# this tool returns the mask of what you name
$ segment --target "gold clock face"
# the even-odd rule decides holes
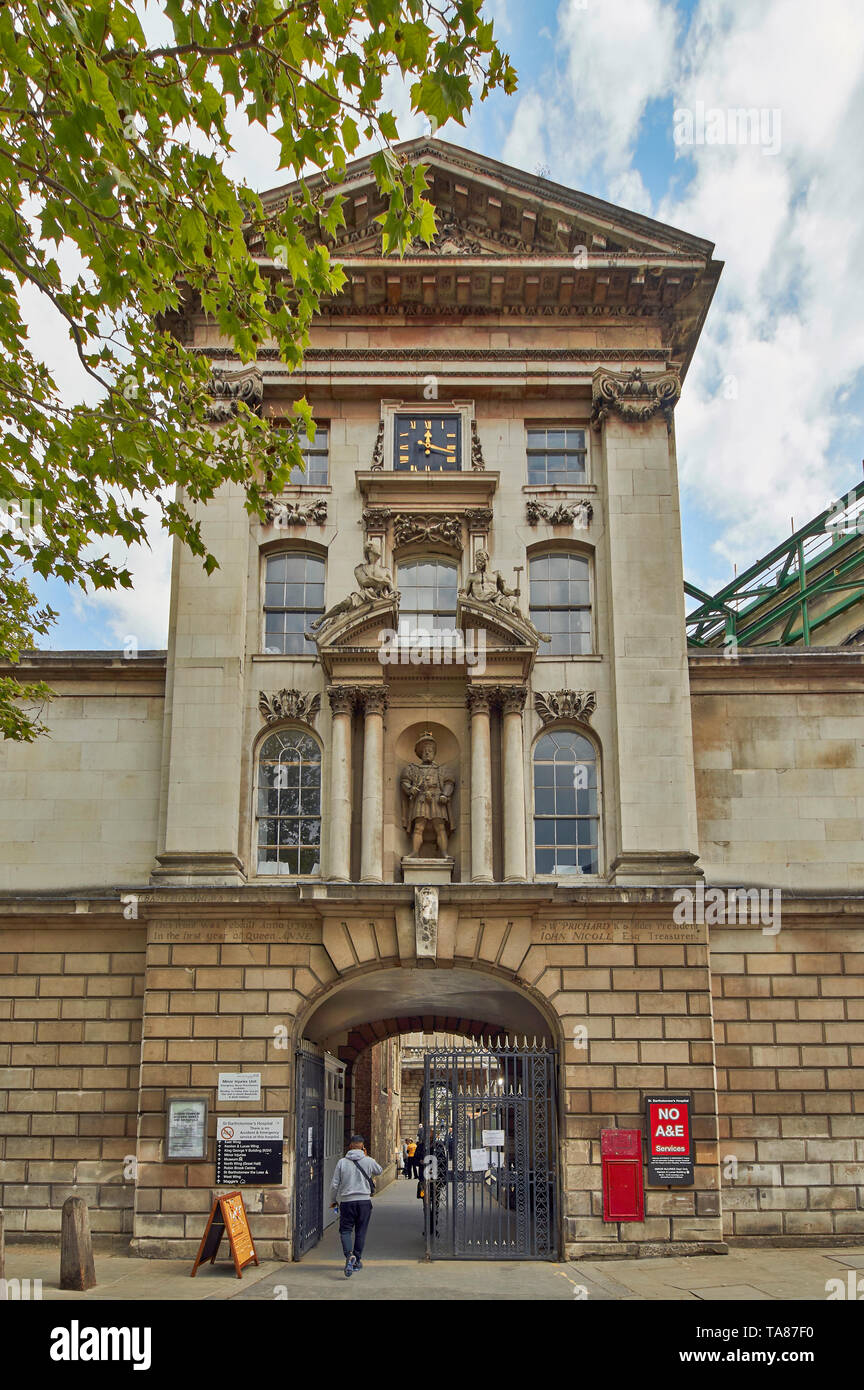
[[[433,415],[419,412],[414,414],[400,414],[395,417],[394,471],[459,471],[461,467],[461,416]]]

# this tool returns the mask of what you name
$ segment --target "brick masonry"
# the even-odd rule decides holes
[[[862,929],[823,915],[819,925],[787,921],[776,938],[746,927],[712,927],[710,980],[707,941],[659,924],[655,914],[614,927],[615,940],[597,941],[590,924],[507,923],[460,916],[444,967],[497,976],[542,1007],[561,1053],[560,1125],[564,1249],[569,1256],[720,1248],[720,1242],[832,1242],[864,1236],[864,989]],[[194,1255],[214,1191],[214,1163],[168,1163],[164,1154],[165,1104],[170,1094],[207,1094],[214,1138],[219,1070],[261,1070],[263,1101],[229,1105],[235,1113],[273,1113],[285,1117],[285,1185],[246,1190],[253,1231],[262,1254],[291,1256],[293,1189],[293,1041],[311,1007],[335,985],[361,980],[371,970],[413,963],[405,935],[382,913],[370,934],[368,918],[294,929],[287,923],[250,932],[225,921],[173,934],[151,923],[145,963],[145,926],[129,923],[96,929],[52,928],[0,931],[0,1195],[10,1233],[38,1239],[58,1231],[62,1201],[72,1192],[86,1197],[97,1237],[131,1238],[140,1254]],[[698,1165],[693,1189],[647,1189],[644,1223],[603,1222],[598,1139],[604,1127],[641,1127],[645,1090],[692,1089]],[[364,1027],[376,1040],[416,1028],[488,1033],[483,1021],[453,1016],[394,1017]],[[137,1128],[137,1186],[130,1180]],[[388,1097],[392,1126],[398,1097]]]
[[[132,1233],[137,1109],[144,975],[144,928],[0,930],[0,1206],[4,1207],[6,1231],[36,1237],[59,1233],[62,1203],[71,1194],[88,1201],[92,1231],[101,1236],[129,1239]]]
[[[712,929],[712,963],[720,1119],[720,1150],[725,1233],[738,1243],[760,1240],[787,1241],[864,1235],[864,931],[849,928],[785,927],[775,937],[739,928]]]

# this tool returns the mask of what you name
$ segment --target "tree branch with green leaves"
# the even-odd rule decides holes
[[[146,544],[149,510],[213,572],[219,560],[205,545],[195,512],[227,481],[245,488],[249,513],[262,515],[263,491],[281,490],[302,461],[297,432],[315,430],[307,402],[298,401],[292,429],[275,428],[243,404],[221,425],[209,419],[211,365],[172,333],[170,324],[192,304],[200,307],[242,363],[251,363],[265,343],[297,369],[321,300],[340,292],[346,276],[328,248],[344,219],[336,185],[364,140],[378,145],[369,167],[386,201],[381,219],[384,252],[400,253],[416,237],[431,241],[436,227],[424,172],[398,156],[396,120],[384,103],[384,80],[395,71],[409,84],[412,107],[437,127],[452,119],[462,124],[473,103],[496,89],[514,91],[517,78],[477,0],[165,0],[149,35],[134,5],[123,0],[10,0],[0,10],[0,601],[0,720],[3,737],[30,740],[45,730],[39,708],[50,692],[14,676],[20,654],[49,633],[57,614],[38,603],[30,577],[55,578],[88,591],[132,586],[129,564],[111,558],[110,543]],[[275,209],[225,170],[232,122],[257,124],[275,136],[293,193]],[[35,292],[68,337],[93,399],[71,402],[29,338],[26,298]]]

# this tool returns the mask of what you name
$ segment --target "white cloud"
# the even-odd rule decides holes
[[[791,515],[800,526],[857,478],[854,460],[831,458],[831,435],[842,422],[843,392],[864,365],[864,290],[858,270],[864,245],[861,228],[864,179],[858,146],[864,115],[864,10],[853,0],[836,0],[814,25],[812,8],[796,0],[773,0],[745,12],[730,0],[707,0],[699,12],[693,60],[674,91],[675,106],[776,108],[781,114],[782,142],[775,156],[747,146],[692,146],[695,176],[683,198],[663,201],[657,212],[662,219],[712,238],[726,267],[680,407],[679,450],[683,480],[693,500],[713,514],[720,532],[715,551],[727,561],[748,562],[788,533]],[[724,377],[734,376],[738,398],[726,399],[719,387]]]
[[[833,0],[816,14],[808,0],[763,0],[757,7],[738,0],[701,0],[688,31],[672,0],[561,0],[554,46],[558,65],[519,98],[504,155],[530,169],[533,149],[543,148],[557,180],[603,182],[587,190],[716,242],[716,255],[727,263],[678,410],[678,450],[682,481],[689,500],[712,517],[718,534],[711,566],[727,574],[733,562],[748,563],[788,533],[790,514],[801,524],[857,479],[857,460],[832,457],[832,436],[848,419],[848,389],[864,366],[864,285],[859,272],[863,249],[864,164],[860,157],[860,132],[864,125],[864,9],[859,0]],[[764,109],[773,135],[779,111],[779,151],[770,155],[751,145],[693,145],[679,150],[668,193],[654,203],[634,159],[641,119],[656,100],[668,105],[670,150],[674,109]]]
[[[551,115],[557,110],[557,130],[568,154],[567,163],[575,175],[593,168],[599,160],[611,175],[628,168],[641,117],[650,101],[667,90],[674,68],[674,45],[678,19],[673,5],[653,0],[563,0],[558,13],[559,36],[556,45],[563,47],[566,76],[565,101],[559,106],[553,93],[543,91]]]

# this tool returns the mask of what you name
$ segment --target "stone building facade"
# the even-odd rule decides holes
[[[0,868],[0,1198],[10,1228],[32,1238],[56,1231],[67,1194],[87,1196],[93,1228],[147,1255],[194,1254],[213,1192],[217,1073],[260,1071],[263,1098],[238,1108],[285,1118],[284,1184],[246,1190],[254,1236],[264,1255],[295,1254],[296,1051],[304,1038],[347,1062],[346,1083],[374,1043],[409,1032],[545,1037],[557,1055],[557,1252],[562,1256],[720,1251],[731,1241],[844,1241],[864,1236],[864,905],[862,660],[857,650],[687,655],[673,412],[721,269],[708,242],[441,142],[416,141],[407,152],[428,161],[440,234],[400,259],[382,257],[375,218],[381,206],[365,160],[345,175],[347,225],[335,248],[348,273],[346,292],[322,308],[302,370],[292,374],[266,349],[253,369],[234,362],[203,315],[192,311],[178,330],[211,359],[223,409],[241,392],[277,425],[305,393],[319,425],[304,474],[258,523],[230,485],[200,515],[220,567],[209,579],[191,554],[174,554],[168,653],[37,653],[22,668],[55,688],[50,740],[3,748]],[[691,1092],[697,1165],[692,1187],[647,1189],[643,1222],[603,1221],[600,1130],[641,1127],[646,1092]],[[782,889],[782,927],[700,911],[681,921],[679,888]],[[204,1161],[167,1162],[164,1112],[171,1096],[208,1095],[212,1138]],[[415,790],[424,766],[435,770],[435,787]]]

